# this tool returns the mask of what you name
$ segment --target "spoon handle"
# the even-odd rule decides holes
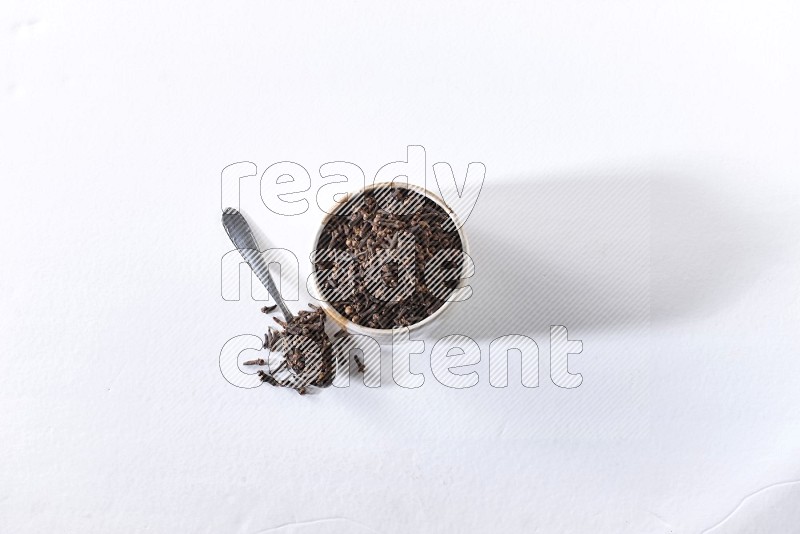
[[[243,215],[233,208],[227,208],[223,211],[222,222],[229,237],[245,260],[276,302],[287,322],[294,317],[286,305],[269,272],[268,265],[260,254],[258,245],[248,224]]]

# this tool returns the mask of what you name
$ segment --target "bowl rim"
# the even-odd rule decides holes
[[[393,181],[374,183],[350,192],[345,193],[345,200],[336,202],[327,208],[314,238],[312,255],[316,253],[318,243],[323,230],[331,218],[352,198],[356,195],[362,195],[372,190],[388,187],[397,187],[417,192],[430,199],[445,211],[456,226],[461,243],[461,251],[469,256],[469,246],[464,229],[464,224],[457,215],[442,198],[424,187],[414,184]],[[420,321],[406,326],[383,329],[372,328],[352,322],[337,311],[328,301],[316,299],[315,295],[322,296],[317,279],[317,272],[315,268],[310,277],[314,292],[311,296],[331,319],[341,328],[349,333],[380,337],[390,335],[396,330],[406,328],[413,330],[423,327],[442,315],[449,306],[455,301],[447,300],[433,313]],[[468,263],[464,262],[458,286],[453,291],[460,289],[467,285],[464,276],[468,268]]]

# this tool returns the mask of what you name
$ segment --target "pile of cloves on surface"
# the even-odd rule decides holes
[[[436,256],[434,268],[460,271],[462,264],[462,244],[455,225],[445,210],[424,195],[410,189],[387,186],[364,192],[346,201],[328,221],[322,231],[317,245],[315,270],[325,275],[319,277],[319,288],[323,297],[342,315],[354,323],[372,328],[383,329],[412,325],[428,317],[444,304],[447,296],[431,290],[430,281],[425,278],[431,274],[429,262]],[[441,283],[449,292],[456,288],[457,281],[449,280]],[[438,261],[441,251],[454,251],[443,261]],[[394,261],[374,261],[392,257],[391,251],[395,251]],[[404,298],[394,298],[391,292],[396,288],[394,296],[402,294]],[[375,282],[378,276],[382,280],[379,288]]]
[[[332,348],[332,343],[325,331],[325,316],[324,310],[310,303],[311,310],[302,310],[287,322],[273,316],[273,320],[280,326],[280,330],[270,327],[265,337],[264,348],[274,352],[283,352],[283,358],[273,371],[258,370],[258,374],[261,380],[273,386],[293,388],[300,394],[306,394],[308,386],[327,387],[332,383],[335,375],[335,360]],[[262,366],[268,363],[263,359],[246,361],[243,365],[257,365]],[[275,306],[262,308],[262,312],[269,313],[275,309]]]

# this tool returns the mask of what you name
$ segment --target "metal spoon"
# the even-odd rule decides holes
[[[274,282],[269,272],[268,265],[260,254],[258,245],[246,220],[236,209],[228,207],[223,211],[222,223],[229,237],[244,259],[278,305],[286,321],[290,321],[293,317],[276,287]]]

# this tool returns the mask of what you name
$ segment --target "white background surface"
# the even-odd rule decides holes
[[[4,532],[471,532],[790,533],[800,529],[800,403],[798,343],[799,74],[800,14],[794,2],[680,2],[356,3],[324,4],[263,2],[185,3],[12,2],[0,7],[0,128],[3,175],[0,377],[0,530]],[[317,190],[321,163],[338,160],[357,162],[370,178],[386,162],[403,159],[409,143],[426,147],[429,165],[446,160],[461,177],[472,160],[487,165],[486,185],[467,227],[476,264],[475,296],[425,333],[426,352],[411,361],[426,383],[415,391],[387,383],[375,391],[360,385],[304,397],[269,388],[239,390],[222,379],[217,358],[224,342],[237,334],[263,334],[266,322],[254,301],[224,302],[220,296],[220,259],[231,248],[219,222],[221,169],[239,160],[253,161],[261,172],[272,163],[288,159],[305,165]],[[542,348],[541,387],[525,390],[513,377],[504,391],[488,385],[488,342],[510,332],[530,335]],[[321,213],[314,208],[288,221],[260,205],[257,178],[243,181],[242,209],[270,243],[307,256]],[[432,378],[428,358],[435,339],[451,332],[472,336],[481,345],[480,385],[468,390],[447,389]],[[565,324],[585,348],[569,364],[585,380],[577,390],[560,390],[548,380],[548,325]]]

